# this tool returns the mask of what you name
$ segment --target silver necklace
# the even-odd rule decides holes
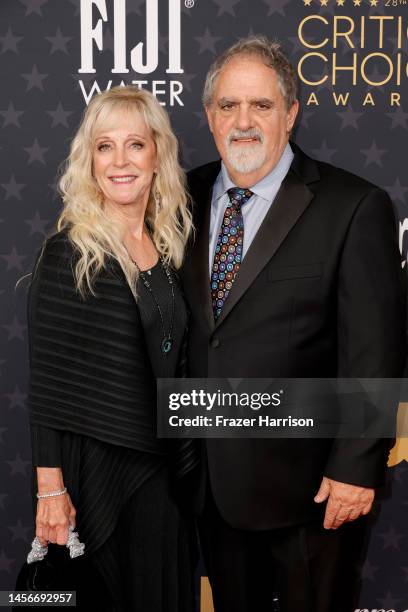
[[[142,281],[152,298],[159,314],[162,330],[161,352],[166,355],[173,349],[173,333],[175,309],[174,283],[170,271],[160,257],[160,263],[171,289],[171,298],[172,302],[171,311],[171,318],[168,333],[166,331],[162,310],[149,281],[146,277],[147,274],[151,275],[151,271],[149,270],[145,272],[141,271],[138,267],[140,277]],[[136,262],[132,259],[133,263],[137,266]]]

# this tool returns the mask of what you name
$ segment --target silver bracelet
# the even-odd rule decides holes
[[[60,496],[65,494],[66,492],[67,494],[67,489],[65,486],[64,488],[60,490],[54,491],[47,493],[40,494],[38,493],[36,494],[38,499]]]

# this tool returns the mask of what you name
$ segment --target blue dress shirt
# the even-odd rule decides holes
[[[291,165],[294,155],[288,142],[281,157],[273,170],[256,184],[250,187],[254,194],[245,204],[242,209],[244,224],[244,240],[242,258],[244,258],[259,228],[275,198],[284,179]],[[211,206],[211,210],[209,234],[209,275],[211,275],[215,249],[225,210],[229,200],[227,190],[236,186],[229,177],[225,166],[222,161],[220,172],[214,184]]]

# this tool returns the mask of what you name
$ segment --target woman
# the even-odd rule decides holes
[[[89,105],[74,140],[60,184],[64,207],[57,224],[58,232],[47,241],[34,270],[29,299],[30,375],[29,403],[34,465],[37,477],[36,534],[41,543],[66,544],[69,524],[75,525],[97,579],[88,591],[104,584],[109,591],[103,609],[180,612],[192,610],[192,571],[189,527],[169,493],[174,464],[179,478],[193,468],[195,460],[188,444],[172,455],[163,441],[156,438],[155,378],[177,376],[187,319],[184,302],[173,270],[180,266],[191,226],[183,175],[177,160],[177,143],[164,110],[150,93],[129,87],[118,87],[94,97]],[[79,605],[87,606],[88,596],[79,590]]]

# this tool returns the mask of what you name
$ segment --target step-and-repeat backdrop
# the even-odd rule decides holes
[[[216,152],[209,133],[200,100],[204,78],[211,60],[239,37],[259,32],[281,40],[298,71],[302,111],[295,133],[295,141],[310,155],[347,169],[378,184],[389,192],[398,213],[402,266],[406,265],[408,226],[407,132],[408,128],[408,2],[404,0],[0,0],[0,302],[0,589],[11,589],[33,534],[33,520],[29,492],[30,452],[25,401],[27,388],[26,281],[15,282],[31,270],[35,255],[58,215],[61,205],[55,185],[59,164],[67,155],[69,143],[79,121],[82,110],[95,93],[124,82],[151,90],[167,109],[181,144],[183,164],[186,170],[216,158]],[[383,502],[377,513],[367,558],[361,570],[363,585],[360,603],[361,610],[381,609],[402,612],[408,608],[408,441],[400,440],[390,459],[388,485],[382,494]],[[203,603],[202,608],[210,610],[210,603]]]

